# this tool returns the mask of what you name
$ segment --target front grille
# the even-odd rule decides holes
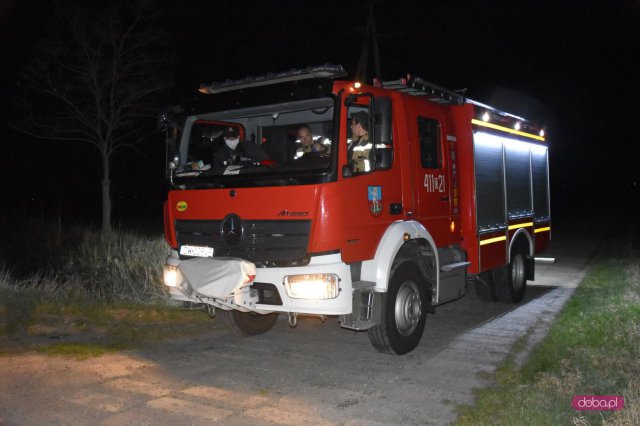
[[[258,303],[262,304],[282,306],[283,302],[275,285],[267,283],[254,282],[251,286],[251,290],[256,290],[258,294]]]
[[[311,224],[310,220],[242,220],[242,236],[236,244],[229,244],[222,237],[222,220],[178,220],[175,227],[177,240],[180,245],[208,246],[214,248],[214,257],[235,257],[244,259],[254,262],[290,262],[306,258]]]

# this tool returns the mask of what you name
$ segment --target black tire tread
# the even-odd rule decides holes
[[[496,294],[495,283],[493,279],[492,274],[484,273],[477,277],[473,284],[474,285],[476,294],[479,300],[485,302],[494,302],[498,300]]]
[[[262,334],[270,330],[276,324],[279,315],[276,313],[262,315],[242,312],[235,310],[218,310],[225,324],[231,331],[240,336],[247,337]]]
[[[495,283],[495,292],[497,300],[504,303],[512,304],[521,302],[526,291],[526,273],[522,289],[519,293],[515,292],[514,284],[512,281],[512,270],[514,259],[518,256],[524,258],[525,254],[525,249],[519,240],[519,244],[515,245],[512,250],[511,259],[510,263],[504,267],[493,270],[493,279]]]
[[[497,300],[503,303],[513,303],[512,298],[510,287],[511,285],[511,274],[510,265],[509,265],[493,270],[493,277],[495,284],[495,294]]]
[[[377,325],[372,328],[368,330],[368,334],[370,342],[378,352],[392,355],[396,353],[391,349],[389,341],[389,337],[385,327],[381,327],[380,325]],[[386,293],[382,298],[381,302],[383,307],[385,306],[386,302]]]
[[[368,336],[373,347],[379,352],[389,354],[401,355],[409,352],[415,348],[415,346],[408,348],[395,348],[392,337],[388,328],[387,311],[388,292],[383,294],[381,302],[382,308],[381,323],[368,330]],[[406,265],[412,265],[421,276],[419,269],[411,259],[401,259],[398,261],[394,262],[390,276],[390,286],[396,272]],[[430,289],[427,293],[427,304],[430,300]],[[427,307],[423,305],[424,315],[426,315]],[[424,327],[423,323],[422,328],[419,332],[421,337]],[[416,347],[419,342],[419,337]]]

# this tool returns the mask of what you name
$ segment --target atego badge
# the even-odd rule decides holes
[[[383,207],[382,202],[382,190],[381,186],[368,186],[368,197],[369,207],[370,211],[373,216],[379,216],[382,212]]]

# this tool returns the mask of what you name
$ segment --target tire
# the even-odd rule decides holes
[[[474,283],[475,291],[478,299],[484,302],[494,302],[498,300],[496,294],[495,283],[492,274],[484,272],[478,276]]]
[[[429,299],[427,283],[418,267],[411,260],[404,260],[395,265],[392,272],[387,293],[382,295],[382,302],[381,323],[368,330],[369,338],[373,346],[380,352],[400,355],[410,352],[418,345],[424,330]]]
[[[496,295],[498,300],[505,303],[519,303],[524,297],[526,290],[526,266],[523,251],[517,250],[512,254],[510,263],[506,266],[493,271],[493,277],[495,284]]]
[[[276,313],[268,314],[264,315],[251,312],[242,312],[235,310],[218,310],[226,326],[235,333],[241,336],[253,336],[265,333],[271,329],[275,324],[278,318],[278,314]]]

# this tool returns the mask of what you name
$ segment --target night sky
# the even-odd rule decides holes
[[[374,1],[383,80],[394,80],[409,72],[445,87],[456,89],[466,88],[469,97],[546,124],[551,157],[552,212],[557,220],[569,217],[575,206],[583,209],[593,204],[628,205],[639,198],[638,186],[640,182],[638,120],[640,44],[640,1],[532,1]],[[342,64],[351,74],[355,71],[365,38],[365,30],[370,1],[255,1],[237,0],[228,2],[214,1],[158,2],[159,24],[170,36],[166,49],[174,54],[174,86],[165,96],[167,106],[193,95],[200,82],[217,81],[326,63]],[[35,42],[47,35],[44,27],[53,9],[53,2],[29,0],[0,0],[0,94],[1,193],[4,216],[39,216],[51,220],[60,215],[63,221],[99,224],[99,156],[84,145],[35,140],[13,132],[6,123],[15,116],[16,83],[22,69],[31,59]],[[160,134],[140,146],[140,153],[132,152],[121,157],[113,176],[114,221],[133,222],[132,217],[161,232],[161,205],[165,192],[163,138]]]

